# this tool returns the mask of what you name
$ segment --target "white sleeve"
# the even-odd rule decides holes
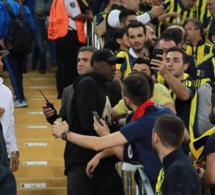
[[[144,23],[142,24],[146,24],[151,21],[151,18],[149,13],[147,12],[143,14],[135,17],[137,18],[137,21]]]
[[[8,120],[10,120],[8,128],[9,137],[10,141],[9,143],[10,153],[13,151],[18,151],[17,142],[16,135],[15,135],[14,116],[14,106],[12,97],[12,93],[10,91],[10,96],[8,100],[10,103],[9,102],[10,111],[9,109],[10,115],[10,119]]]
[[[78,0],[64,0],[64,4],[69,16],[69,17],[73,18],[80,14],[81,12],[80,7],[79,9],[79,5],[77,1]]]
[[[107,21],[109,25],[113,28],[120,28],[120,26],[119,15],[121,11],[119,10],[112,10],[108,15]]]

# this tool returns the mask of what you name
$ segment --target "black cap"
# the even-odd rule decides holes
[[[9,51],[5,49],[0,45],[0,53],[2,57],[4,57],[9,54]]]
[[[101,62],[99,61],[104,61],[110,63],[118,63],[120,64],[124,62],[124,58],[116,57],[116,56],[111,50],[107,49],[102,49],[100,50],[99,50],[95,52],[94,53],[92,56],[91,61],[91,65],[93,65],[94,61]]]

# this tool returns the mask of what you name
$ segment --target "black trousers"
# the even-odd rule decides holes
[[[85,171],[86,167],[84,166],[82,167],[76,167],[67,173],[67,182],[68,195],[124,195],[122,180],[117,171],[115,168],[116,167],[101,169],[97,167],[93,174],[93,175],[92,179],[87,176]]]
[[[68,31],[68,33],[65,37],[59,38],[56,41],[57,57],[58,65],[58,69],[56,74],[56,78],[58,94],[58,98],[61,98],[62,96],[63,89],[73,83],[74,78],[78,75],[77,72],[77,57],[79,48],[85,44],[80,43],[77,36],[77,31],[73,30],[74,31]]]

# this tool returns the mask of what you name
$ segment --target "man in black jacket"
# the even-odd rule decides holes
[[[84,135],[90,135],[94,136],[97,135],[93,127],[93,116],[92,112],[95,111],[99,114],[99,116],[105,119],[107,123],[111,123],[111,107],[109,99],[107,95],[105,83],[108,81],[112,81],[115,75],[116,67],[116,63],[122,63],[125,59],[117,58],[109,49],[102,49],[104,50],[99,50],[94,53],[91,59],[91,65],[93,69],[93,72],[82,76],[83,77],[74,84],[74,92],[71,105],[71,113],[69,123],[70,128],[69,131],[75,132]],[[99,166],[91,179],[87,176],[85,171],[87,163],[95,156],[96,152],[91,150],[85,149],[69,142],[66,142],[66,147],[64,155],[65,161],[65,173],[68,179],[68,194],[77,195],[119,195],[124,194],[121,179],[115,167],[116,158],[108,158],[101,161]]]
[[[159,158],[163,165],[163,169],[161,169],[156,186],[156,194],[160,194],[171,195],[175,194],[186,195],[201,195],[201,188],[200,179],[196,171],[191,163],[185,155],[180,147],[183,140],[185,126],[181,119],[173,115],[165,115],[158,118],[154,126],[154,131],[152,137],[152,143],[153,147],[158,154]]]

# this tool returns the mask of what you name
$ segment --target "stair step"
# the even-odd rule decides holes
[[[20,138],[18,142],[18,146],[21,147],[19,146],[25,147],[35,147],[35,146],[31,146],[33,145],[31,144],[37,144],[37,145],[41,144],[45,144],[43,143],[48,144],[46,145],[50,147],[55,146],[65,146],[65,143],[67,142],[64,142],[60,139],[53,139],[53,137],[51,138],[46,138],[48,139],[43,138],[39,138],[35,139],[30,138],[24,139]],[[41,147],[40,146],[36,146],[37,147]]]
[[[23,78],[24,80],[30,78],[55,78],[56,73],[50,73],[42,74],[38,74],[38,72],[34,71],[36,72],[32,71],[30,71],[28,72],[23,74]],[[9,78],[9,75],[7,71],[3,71],[2,74],[2,78],[7,79],[5,78]]]
[[[51,188],[49,189],[18,189],[17,194],[18,195],[67,195],[67,189],[65,188]]]
[[[46,178],[30,179],[26,178],[20,179],[16,179],[17,184],[17,188],[23,188],[23,184],[29,184],[40,183],[44,183],[46,184],[46,188],[66,187],[67,183],[67,180],[65,176],[63,177],[50,178]]]
[[[24,86],[28,86],[26,87],[33,86],[39,86],[37,85],[41,86],[43,85],[48,86],[46,85],[56,86],[56,79],[54,78],[27,78],[29,79],[25,79],[24,82]],[[4,80],[4,84],[7,86],[11,85],[11,82],[9,78],[5,79]]]
[[[34,100],[28,100],[27,98],[28,103],[28,107],[22,108],[15,108],[14,111],[14,116],[17,116],[19,114],[23,114],[38,115],[42,115],[43,110],[42,107],[42,106],[46,104],[47,103],[43,100],[38,100],[40,101]],[[50,102],[54,102],[54,106],[57,111],[58,113],[61,107],[61,100],[56,100],[52,101],[50,98]]]
[[[30,121],[34,121],[34,123],[42,123],[40,122],[44,123],[48,123],[44,115],[42,114],[37,115],[33,114],[17,114],[19,115],[15,115],[15,119],[16,123],[24,123]]]
[[[39,156],[41,158],[45,158],[48,156],[46,155],[59,158],[61,158],[59,157],[63,158],[64,151],[64,147],[63,146],[59,146],[57,147],[21,147],[19,148],[20,152],[20,155],[23,157],[34,158]]]
[[[17,128],[17,123],[16,126],[16,135],[17,139],[34,139],[32,138],[42,139],[47,138],[54,139],[54,138],[51,133],[51,127],[46,129],[24,129],[24,127],[22,128]]]
[[[64,166],[20,166],[18,170],[18,171],[15,172],[14,175],[16,179],[21,178],[29,178],[33,179],[42,178],[47,178],[64,177]]]
[[[56,99],[57,97],[57,91],[56,86],[41,86],[37,85],[39,86],[34,86],[30,88],[31,87],[25,87],[24,85],[24,93],[26,97],[26,98],[31,97],[36,95],[40,97],[42,97],[41,93],[39,91],[40,88],[42,91],[45,95],[45,96],[50,95],[56,95]],[[8,86],[11,91],[13,92],[13,88],[10,86]]]
[[[59,165],[64,166],[64,161],[63,157],[57,158],[58,157],[51,158],[45,157],[47,158],[42,158],[38,156],[39,157],[29,158],[30,157],[24,158],[25,157],[20,158],[20,167],[21,165],[24,166],[34,166],[40,164],[45,163],[50,166],[51,165]],[[29,165],[30,162],[33,165]]]

